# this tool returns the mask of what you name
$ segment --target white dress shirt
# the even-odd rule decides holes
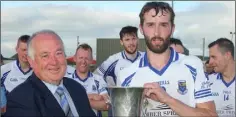
[[[57,97],[55,95],[57,89],[60,85],[60,87],[63,87],[65,95],[69,104],[69,106],[73,115],[77,117],[78,116],[79,117],[79,115],[76,109],[72,99],[69,93],[66,88],[63,84],[63,80],[62,80],[59,85],[59,86],[56,85],[48,83],[44,81],[43,82],[47,87],[56,99],[60,105],[60,103],[59,99],[57,99]]]

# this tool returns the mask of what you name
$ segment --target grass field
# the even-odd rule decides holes
[[[102,113],[102,117],[108,117],[108,112],[107,111],[103,111]]]

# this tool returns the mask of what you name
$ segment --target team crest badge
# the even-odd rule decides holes
[[[177,91],[182,95],[186,94],[188,90],[186,86],[186,80],[179,80],[178,83],[178,90]]]

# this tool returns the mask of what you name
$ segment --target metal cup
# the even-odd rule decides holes
[[[122,116],[129,117],[140,116],[142,99],[143,99],[143,92],[144,88],[140,87],[108,87],[110,94],[111,108],[110,108],[114,117],[117,116]]]

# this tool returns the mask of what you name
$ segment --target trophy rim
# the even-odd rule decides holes
[[[144,89],[144,87],[125,87],[113,86],[109,86],[106,88],[113,89],[131,89],[129,88],[138,89]]]

